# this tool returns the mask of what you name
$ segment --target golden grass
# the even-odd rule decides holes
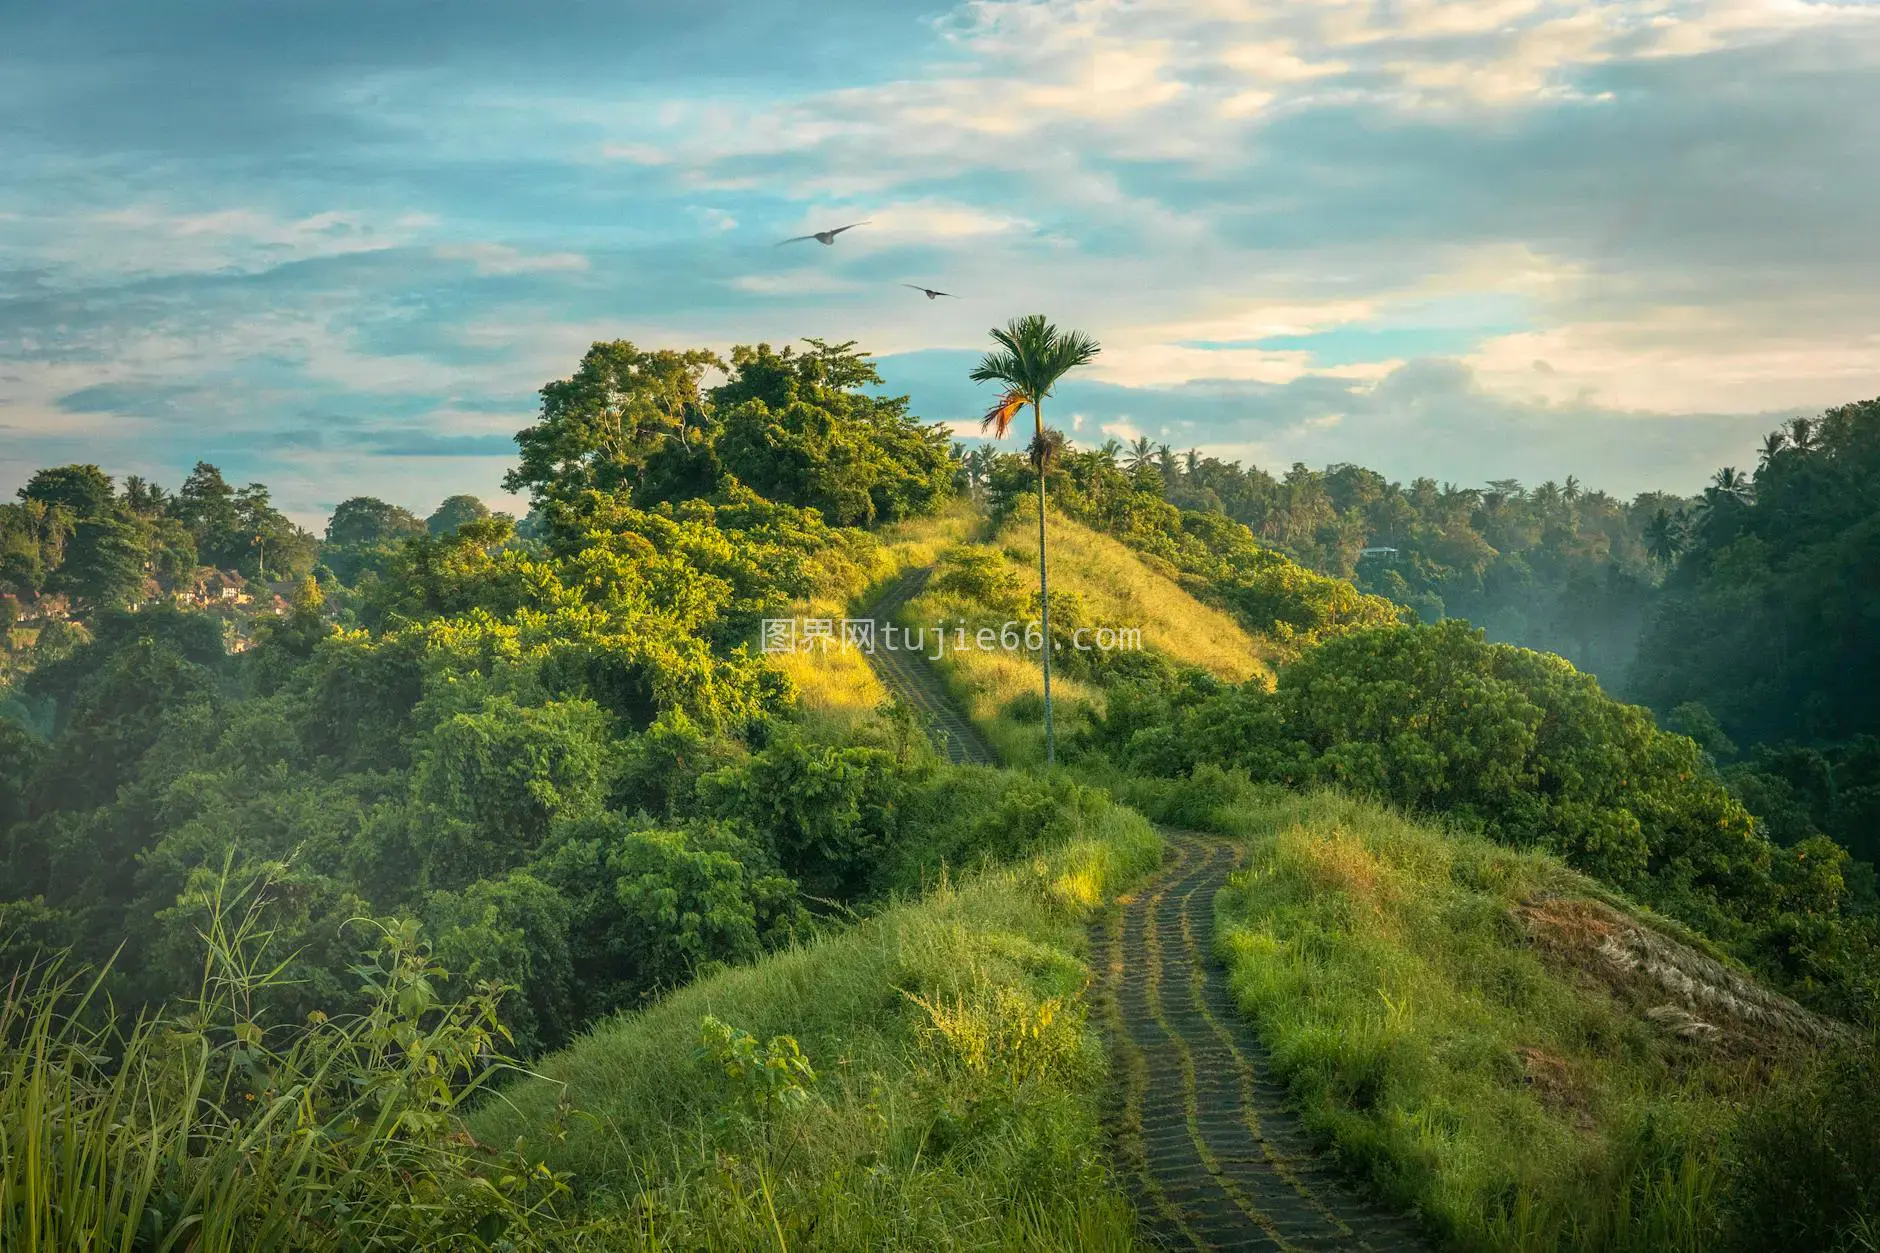
[[[1048,572],[1053,589],[1074,592],[1084,603],[1091,623],[1141,629],[1143,645],[1186,663],[1199,666],[1227,681],[1242,682],[1258,674],[1270,674],[1260,642],[1229,614],[1201,603],[1172,579],[1150,568],[1137,553],[1118,541],[1053,512],[1048,519]],[[1035,586],[1037,542],[1035,518],[1020,513],[999,530],[994,540],[1030,586]]]
[[[1228,615],[1203,604],[1124,545],[1053,511],[1049,524],[1049,572],[1053,593],[1073,593],[1090,625],[1140,629],[1142,646],[1207,670],[1227,680],[1272,679],[1260,642]],[[1044,758],[1044,731],[1039,709],[1043,691],[1042,670],[1035,658],[1022,651],[968,649],[956,653],[950,649],[932,663],[953,695],[1008,764],[1040,764]],[[997,625],[1007,615],[943,590],[931,589],[911,602],[901,619],[912,626],[930,626],[941,621]],[[1070,677],[1054,665],[1053,692],[1056,729],[1061,741],[1101,708],[1105,696],[1099,686]],[[1003,553],[1021,588],[1036,588],[1036,519],[1023,509],[987,540]],[[942,544],[927,560],[936,560],[945,550]],[[965,533],[952,542],[969,542]]]
[[[872,533],[876,543],[871,563],[850,580],[836,581],[791,606],[789,613],[798,618],[854,618],[886,586],[909,569],[931,564],[946,547],[967,540],[984,526],[984,518],[965,501],[956,501],[939,513],[890,525]],[[803,708],[811,713],[850,729],[871,718],[888,695],[863,654],[854,650],[836,649],[774,656],[774,663],[795,685]]]

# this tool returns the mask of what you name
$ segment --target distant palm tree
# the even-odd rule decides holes
[[[1197,473],[1200,462],[1200,456],[1198,448],[1191,447],[1184,455],[1183,461],[1184,477],[1193,478]]]
[[[1688,542],[1688,535],[1684,519],[1681,514],[1673,514],[1663,508],[1659,508],[1647,525],[1643,533],[1649,555],[1668,569],[1683,552]]]
[[[1746,502],[1750,495],[1751,489],[1748,479],[1734,467],[1723,467],[1713,477],[1713,487],[1706,490],[1706,497],[1714,500],[1728,498],[1738,502]]]
[[[1061,331],[1040,314],[1013,319],[1006,328],[989,332],[998,347],[987,354],[969,376],[976,382],[997,382],[1004,391],[984,417],[981,429],[992,428],[996,438],[1003,438],[1016,415],[1028,403],[1034,411],[1035,432],[1031,447],[1033,464],[1038,478],[1040,599],[1047,767],[1054,764],[1054,729],[1050,682],[1051,639],[1049,633],[1046,528],[1046,475],[1053,458],[1063,448],[1063,434],[1055,432],[1055,444],[1048,436],[1042,420],[1042,404],[1065,374],[1092,361],[1101,349],[1095,339],[1079,331]]]
[[[1103,464],[1112,468],[1116,466],[1124,450],[1124,446],[1113,437],[1106,440],[1104,444],[1097,450],[1097,455]]]
[[[1813,452],[1816,447],[1816,424],[1808,418],[1799,417],[1788,423],[1788,429],[1793,445],[1798,452],[1807,453]]]
[[[1171,447],[1167,443],[1158,445],[1156,453],[1156,463],[1162,474],[1165,482],[1172,486],[1176,479],[1176,466],[1175,455]]]
[[[1731,533],[1732,520],[1738,518],[1751,501],[1753,489],[1748,477],[1734,467],[1723,467],[1713,476],[1712,485],[1706,488],[1690,519],[1692,529],[1702,537],[1707,547],[1715,547],[1727,541]]]
[[[1128,463],[1130,471],[1139,473],[1154,465],[1155,445],[1145,436],[1141,436],[1132,442],[1129,449]]]
[[[1772,463],[1784,451],[1788,448],[1788,437],[1782,429],[1768,433],[1765,437],[1760,454],[1760,464],[1765,467]]]
[[[1564,501],[1569,504],[1575,503],[1582,497],[1582,488],[1578,478],[1570,474],[1566,479],[1562,494]]]

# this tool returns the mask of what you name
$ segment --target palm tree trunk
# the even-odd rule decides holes
[[[1046,495],[1043,430],[1040,404],[1035,400],[1033,405],[1039,452],[1037,468],[1038,476],[1040,593],[1040,605],[1042,634],[1044,715],[1047,759],[1047,767],[1054,765],[1054,733],[1051,688],[1051,661],[1052,641],[1049,633],[1048,588],[1046,565],[1046,526],[1045,517]]]

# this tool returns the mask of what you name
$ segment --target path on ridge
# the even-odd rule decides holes
[[[868,611],[876,624],[876,642],[869,661],[886,689],[913,708],[927,726],[930,736],[941,733],[937,741],[952,764],[998,765],[998,758],[981,733],[957,707],[927,659],[911,651],[884,647],[885,631],[897,611],[921,592],[933,570],[929,566],[908,571],[886,590]]]
[[[1265,1050],[1231,1000],[1224,971],[1213,956],[1214,896],[1242,859],[1239,842],[1165,830],[1170,852],[1160,877],[1128,896],[1094,928],[1092,968],[1102,984],[1116,1087],[1108,1114],[1117,1160],[1149,1241],[1162,1247],[1199,1250],[1323,1250],[1420,1253],[1431,1248],[1412,1222],[1367,1199],[1327,1156],[1317,1151],[1298,1117],[1283,1107],[1284,1090],[1270,1075]]]
[[[1214,896],[1243,856],[1239,842],[1165,830],[1170,853],[1159,876],[1119,902],[1093,929],[1092,969],[1099,981],[1115,1082],[1107,1115],[1116,1165],[1137,1207],[1145,1243],[1154,1248],[1359,1253],[1427,1253],[1430,1247],[1411,1222],[1367,1200],[1313,1143],[1268,1072],[1265,1051],[1230,999],[1225,974],[1213,956]],[[925,586],[931,567],[903,574],[873,605],[878,643],[869,660],[886,688],[917,711],[955,764],[998,764],[990,745],[953,702],[926,658],[881,646],[882,627]]]

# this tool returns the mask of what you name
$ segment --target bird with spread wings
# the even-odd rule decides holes
[[[836,236],[859,225],[867,224],[867,220],[841,227],[790,238],[779,242],[777,246],[782,246],[794,242],[799,242],[813,239],[826,246],[833,245]]]
[[[923,292],[930,301],[938,297],[960,298],[953,294],[927,288],[909,283],[901,283],[904,287]]]

